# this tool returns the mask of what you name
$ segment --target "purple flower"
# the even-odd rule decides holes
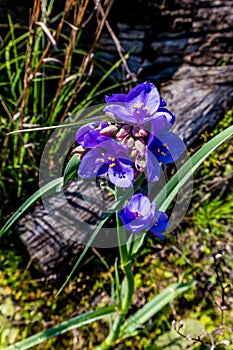
[[[165,101],[161,99],[159,93],[157,89],[152,83],[148,82],[144,82],[137,85],[137,86],[130,90],[128,94],[115,94],[111,96],[105,96],[105,100],[108,105],[103,111],[112,113],[119,119],[127,122],[139,125],[145,124],[158,117],[163,116],[172,124],[174,123],[175,117],[168,109],[164,108],[166,105]]]
[[[96,123],[85,125],[79,128],[76,133],[76,142],[83,146],[83,148],[92,148],[96,146],[98,144],[107,140],[111,139],[111,137],[101,135],[101,130],[102,130],[107,127],[108,127],[108,123],[104,122],[97,121]]]
[[[80,164],[78,172],[81,177],[87,179],[94,178],[97,176],[103,176],[108,174],[110,181],[116,186],[125,188],[133,186],[134,174],[134,170],[132,166],[132,161],[128,155],[128,149],[122,145],[115,141],[111,139],[103,142],[98,145],[87,152],[83,157]]]
[[[175,121],[175,116],[171,111],[166,108],[163,107],[167,106],[167,104],[162,97],[161,99],[160,97],[160,105],[156,113],[156,117],[161,117],[161,116],[165,117],[168,122],[173,125]]]
[[[155,209],[155,203],[151,203],[148,197],[140,193],[133,195],[131,199],[124,209],[120,210],[118,214],[126,230],[135,233],[137,233],[143,230],[148,230],[155,235],[162,239],[165,237],[161,233],[167,229],[168,223],[168,218],[166,214]]]
[[[166,164],[175,162],[181,155],[185,151],[185,146],[183,142],[176,134],[169,131],[171,124],[167,122],[166,118],[162,116],[163,117],[159,117],[152,122],[152,128],[150,136],[148,140],[148,144],[146,152],[147,174],[149,182],[153,182],[158,181],[160,173],[160,167],[159,162]]]

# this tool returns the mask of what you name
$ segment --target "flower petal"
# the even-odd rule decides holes
[[[134,171],[132,167],[126,166],[119,162],[117,162],[117,165],[112,167],[109,167],[108,172],[109,178],[110,180],[115,186],[125,188],[134,186],[133,185],[134,175]]]
[[[83,157],[79,166],[78,173],[82,178],[86,178],[86,179],[90,178],[94,178],[96,177],[99,170],[103,165],[103,162],[101,162],[101,150],[97,148],[95,148],[90,150],[83,156]]]
[[[169,223],[168,222],[168,217],[165,213],[158,211],[156,211],[155,214],[156,221],[152,227],[150,228],[150,232],[154,234],[156,236],[162,239],[166,238],[165,237],[165,236],[161,234],[161,233],[165,232],[167,228]]]
[[[147,218],[143,218],[141,219],[134,216],[132,212],[129,211],[127,207],[118,213],[118,214],[126,230],[135,233],[137,233],[143,230],[149,229],[151,225],[153,220],[153,216],[152,215]]]
[[[166,164],[169,163],[175,162],[181,155],[184,151],[185,150],[185,146],[183,142],[175,133],[169,132],[165,132],[161,134],[160,133],[159,138],[155,137],[153,139],[150,143],[148,147],[148,148],[156,157],[159,161]]]
[[[175,115],[170,111],[166,108],[161,107],[160,106],[154,115],[154,117],[157,117],[164,116],[169,123],[173,125],[175,121]]]
[[[118,214],[126,230],[135,233],[145,230],[150,229],[152,233],[156,235],[161,238],[165,237],[161,233],[165,231],[168,225],[168,218],[166,214],[155,210],[155,203],[151,203],[148,197],[140,193],[133,195],[131,199],[124,209],[119,212]]]
[[[85,134],[94,129],[94,125],[92,124],[87,124],[89,125],[85,125],[81,127],[77,130],[75,138],[77,143],[81,144],[82,145],[83,145]]]
[[[154,136],[156,136],[158,137],[162,132],[167,131],[173,126],[167,121],[167,119],[163,116],[157,116],[157,117],[151,121],[151,133],[148,141],[148,145],[150,143]],[[157,115],[157,113],[155,114]]]
[[[123,208],[120,212],[119,210],[118,214],[122,222],[126,229],[126,225],[127,225],[132,222],[132,221],[136,219],[135,218],[134,214],[127,208],[129,207],[127,207]],[[130,230],[130,227],[128,227],[128,230]]]
[[[76,133],[76,141],[80,144],[85,148],[92,148],[96,146],[98,144],[102,142],[110,139],[110,137],[102,136],[100,133],[100,131],[108,126],[108,123],[99,121],[96,122],[92,124],[85,125],[79,128]]]
[[[159,181],[160,175],[160,165],[157,159],[151,150],[147,148],[146,153],[146,161],[147,173],[147,177],[149,182],[155,182]]]
[[[109,167],[109,165],[105,163],[104,164],[99,167],[101,168],[98,168],[96,175],[97,176],[102,176],[107,174]]]
[[[127,95],[128,94],[121,93],[117,93],[119,94],[114,94],[110,96],[107,96],[106,94],[105,99],[106,103],[110,104],[114,103],[125,102]]]
[[[165,107],[167,104],[165,100],[164,99],[160,97],[160,107]]]
[[[97,146],[100,150],[101,148],[101,153],[103,152],[110,156],[112,156],[116,158],[123,158],[121,159],[126,161],[125,162],[130,159],[128,155],[128,150],[127,146],[123,145],[120,143],[110,138],[110,139],[104,142]]]
[[[118,161],[123,164],[121,165],[125,167],[125,166],[132,167],[133,163],[133,161],[129,158],[128,157],[126,158],[117,157]]]
[[[115,117],[128,123],[135,123],[135,116],[129,113],[128,109],[127,108],[128,104],[124,103],[116,103],[118,104],[113,104],[109,105],[104,108],[104,112],[109,112],[115,115]]]
[[[159,93],[157,89],[152,83],[148,82],[144,82],[144,83],[139,84],[128,93],[127,97],[126,102],[130,102],[132,104],[139,104],[144,103],[145,107],[149,107],[149,114],[153,114],[159,108],[160,104],[160,97]]]
[[[152,119],[158,108],[164,106],[164,101],[160,97],[159,93],[156,87],[151,83],[146,81],[137,85],[126,94],[116,94],[112,96],[105,96],[105,101],[109,104],[104,110],[105,112],[109,112],[113,114],[118,118],[129,123],[132,123],[140,125],[144,124]]]
[[[107,140],[108,140],[112,139],[109,137],[100,135],[100,131],[98,130],[91,130],[84,136],[84,140],[83,144],[84,148],[92,148],[96,146],[96,145],[101,143]]]
[[[149,211],[151,211],[151,204],[149,198],[144,195],[140,193],[133,195],[127,206],[128,209],[132,212],[134,212],[139,211],[143,216],[148,214]]]

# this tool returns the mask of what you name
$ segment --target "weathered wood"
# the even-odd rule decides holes
[[[138,79],[150,79],[158,85],[169,80],[178,68],[184,63],[194,66],[204,66],[211,67],[223,64],[233,65],[233,10],[232,1],[218,0],[200,0],[148,1],[146,5],[144,1],[129,1],[130,11],[121,11],[124,7],[124,1],[116,1],[111,13],[109,20],[113,27],[116,35],[119,38],[123,53],[133,49],[128,61],[129,66],[132,71],[138,74]],[[116,50],[108,32],[105,30],[98,45],[103,51],[107,59],[112,62],[116,61]]]
[[[181,135],[187,146],[189,147],[198,142],[201,133],[207,130],[211,130],[227,109],[232,107],[233,89],[232,79],[233,75],[233,66],[217,67],[194,67],[184,64],[177,70],[172,79],[167,84],[163,84],[161,90],[165,100],[169,101],[169,106],[177,116],[176,122],[173,131]]]
[[[63,275],[70,271],[70,268],[82,250],[84,245],[88,240],[96,225],[108,210],[109,206],[113,203],[113,197],[106,198],[106,191],[102,190],[92,181],[72,180],[65,188],[64,193],[59,193],[48,198],[45,205],[46,209],[42,203],[37,205],[22,218],[19,221],[17,227],[21,239],[28,248],[31,258],[39,263],[43,271],[46,275],[53,274]],[[102,205],[100,211],[100,202]]]
[[[128,60],[131,71],[137,75],[139,81],[150,80],[159,87],[162,96],[167,102],[170,109],[175,113],[177,118],[174,130],[183,138],[188,147],[197,142],[200,135],[204,130],[213,128],[215,124],[232,105],[233,93],[233,12],[232,1],[218,0],[177,0],[173,1],[165,1],[163,6],[156,1],[142,2],[132,2],[131,12],[125,11],[123,1],[117,1],[112,11],[112,16],[109,20],[125,52],[135,46],[135,50]],[[21,238],[33,259],[37,260],[45,274],[60,273],[70,267],[82,249],[82,235],[85,233],[77,228],[75,234],[59,231],[59,222],[54,218],[49,217],[42,206],[37,206],[20,220],[18,228]],[[96,207],[87,203],[83,203],[81,198],[76,196],[75,202],[80,214],[86,221],[91,219],[94,226],[100,219],[103,214],[99,211],[98,202]],[[116,61],[119,57],[114,44],[106,30],[97,48],[104,51],[104,56],[112,62]],[[71,200],[78,187],[67,188],[67,195]],[[101,191],[92,196],[98,201],[98,195],[101,195]],[[64,220],[67,220],[68,213],[64,213]],[[51,201],[58,201],[54,197]]]

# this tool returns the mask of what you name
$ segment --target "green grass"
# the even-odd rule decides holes
[[[79,14],[71,24],[75,27],[79,22],[80,30],[64,30],[65,24],[63,20],[68,16],[68,11],[76,11],[75,7],[65,10],[55,18],[49,18],[54,1],[43,1],[47,11],[41,12],[40,8],[35,10],[34,19],[27,28],[12,23],[9,16],[9,30],[1,42],[0,47],[0,145],[1,149],[0,160],[1,164],[0,189],[4,204],[1,210],[1,217],[4,221],[6,216],[36,188],[40,157],[51,130],[33,131],[36,126],[40,128],[58,125],[67,118],[74,115],[81,109],[93,104],[102,103],[104,95],[117,87],[121,89],[121,83],[113,77],[112,72],[120,68],[122,58],[113,65],[109,61],[107,65],[98,54],[93,56],[94,49],[91,44],[84,50],[80,43],[82,36],[90,29],[80,25],[84,19],[84,14]],[[48,31],[57,43],[58,49],[48,40]],[[7,203],[12,193],[14,193],[15,206]],[[7,134],[23,129],[30,129],[30,132]],[[38,25],[37,22],[44,23],[44,26]],[[103,75],[99,80],[99,71]],[[107,4],[104,11],[108,11]]]

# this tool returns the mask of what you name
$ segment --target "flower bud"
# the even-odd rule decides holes
[[[145,170],[146,166],[146,162],[145,158],[140,156],[141,155],[138,155],[135,160],[135,166],[137,170],[141,172]]]
[[[72,150],[72,153],[75,153],[82,154],[87,150],[85,149],[80,145],[78,146]]]
[[[131,127],[130,125],[124,125],[122,128],[121,127],[119,131],[116,135],[116,137],[121,139],[125,137],[129,134]]]
[[[118,131],[118,127],[114,125],[110,125],[106,127],[101,130],[100,129],[100,134],[104,136],[115,136]]]
[[[135,143],[135,147],[138,151],[140,154],[144,156],[145,154],[145,144],[140,140],[136,140]]]
[[[135,142],[133,138],[131,137],[130,137],[127,142],[127,146],[130,148],[133,148],[135,144]]]
[[[135,159],[137,157],[138,153],[138,151],[134,148],[130,151],[129,155],[131,159]]]
[[[130,135],[125,136],[121,141],[120,141],[122,145],[125,145],[123,146],[127,145],[127,143],[130,137]]]
[[[141,127],[137,126],[134,126],[132,132],[133,136],[136,137],[146,137],[147,135],[147,131]]]

